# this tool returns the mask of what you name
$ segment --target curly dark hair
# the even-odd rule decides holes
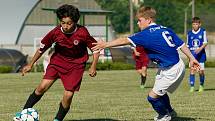
[[[56,10],[56,13],[59,20],[63,20],[61,19],[65,17],[70,17],[73,21],[73,22],[77,23],[80,17],[80,13],[78,9],[77,7],[76,9],[76,7],[72,5],[65,4],[61,6]]]

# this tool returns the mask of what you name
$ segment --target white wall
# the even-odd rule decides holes
[[[23,31],[19,39],[18,44],[21,45],[21,44],[24,45],[33,45],[34,43],[34,38],[40,38],[44,37],[47,33],[55,27],[56,26],[43,26],[35,25],[37,26],[29,25],[25,25],[25,28],[24,26]]]

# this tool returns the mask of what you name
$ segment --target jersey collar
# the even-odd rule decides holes
[[[149,26],[156,25],[158,24],[155,23],[150,23]]]
[[[201,28],[200,28],[196,31],[192,30],[193,33],[196,34],[200,31]]]
[[[61,33],[62,32],[65,34],[74,34],[72,33],[76,32],[77,28],[77,25],[75,29],[75,30],[69,33],[66,33],[64,32],[62,27],[59,29],[61,29]]]

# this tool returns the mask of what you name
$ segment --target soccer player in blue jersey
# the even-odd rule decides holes
[[[185,73],[185,66],[177,51],[179,49],[188,57],[191,68],[198,70],[199,68],[199,64],[190,51],[184,42],[170,29],[155,23],[156,12],[153,8],[149,7],[142,7],[137,11],[138,25],[141,30],[140,32],[134,34],[127,38],[119,38],[115,40],[107,42],[102,41],[98,41],[92,49],[94,50],[100,50],[104,48],[122,45],[132,44],[135,46],[143,46],[147,53],[150,59],[158,64],[159,68],[155,79],[155,83],[152,90],[149,93],[147,99],[151,104],[153,108],[158,114],[158,116],[154,117],[154,121],[170,121],[177,113],[173,109],[170,103],[170,100],[167,92],[171,93],[174,92],[179,85],[183,78]]]
[[[190,30],[187,34],[187,45],[193,55],[198,61],[200,64],[200,68],[199,75],[200,81],[199,92],[205,91],[204,90],[204,84],[205,78],[204,69],[204,65],[206,60],[206,56],[205,47],[206,47],[208,42],[207,40],[206,33],[205,29],[201,28],[201,21],[199,17],[194,17],[192,20],[192,30]],[[190,92],[194,92],[195,76],[195,70],[191,69],[190,72]]]

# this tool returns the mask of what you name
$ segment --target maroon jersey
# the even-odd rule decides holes
[[[55,27],[52,31],[49,32],[41,41],[40,49],[39,49],[41,53],[45,52],[48,48],[52,46],[53,43],[55,43],[55,52],[52,56],[50,60],[50,64],[55,65],[59,67],[63,68],[67,70],[70,69],[71,65],[72,64],[76,63],[77,64],[85,63],[88,59],[89,56],[88,55],[87,47],[92,49],[93,45],[91,44],[96,42],[96,41],[89,33],[87,29],[83,26],[77,25],[77,27],[74,31],[73,33],[67,34],[63,33],[60,26]]]

